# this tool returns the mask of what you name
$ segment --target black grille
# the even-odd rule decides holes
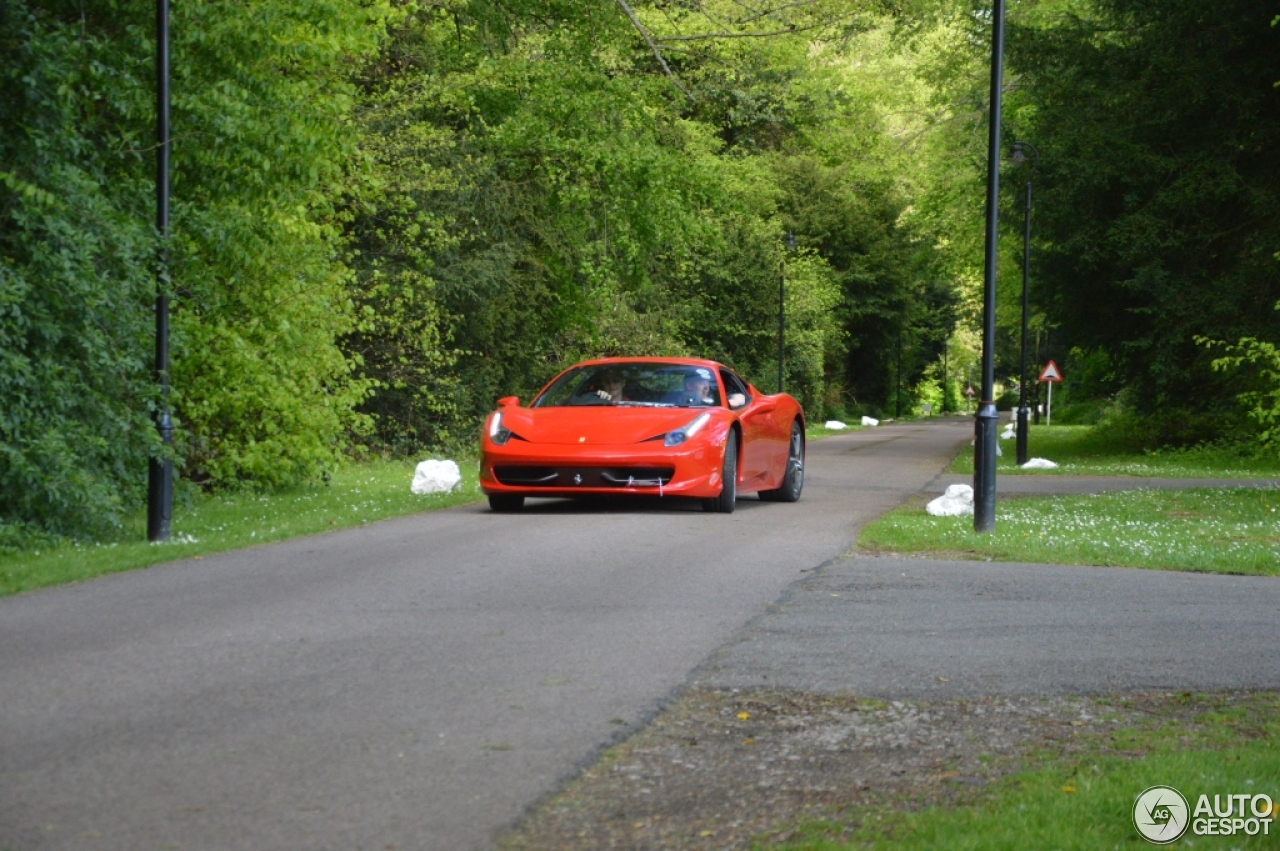
[[[512,486],[558,488],[605,488],[658,487],[670,483],[674,473],[674,467],[648,467],[626,466],[604,467],[559,467],[503,465],[494,467],[494,475],[501,484]]]

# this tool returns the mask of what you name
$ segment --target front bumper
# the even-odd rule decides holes
[[[484,493],[555,497],[609,494],[630,494],[664,496],[713,497],[720,494],[723,441],[695,440],[679,447],[666,447],[659,441],[623,446],[577,446],[534,444],[514,438],[500,447],[485,438],[481,455],[480,484]]]

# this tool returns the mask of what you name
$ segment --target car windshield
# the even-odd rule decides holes
[[[707,367],[679,364],[634,362],[582,366],[574,368],[563,374],[532,403],[532,407],[592,406],[662,407],[705,407],[721,404],[720,393],[712,370]]]

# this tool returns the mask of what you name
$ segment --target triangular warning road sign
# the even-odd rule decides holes
[[[1038,380],[1042,382],[1062,382],[1062,377],[1061,372],[1054,361],[1050,360],[1040,375]]]

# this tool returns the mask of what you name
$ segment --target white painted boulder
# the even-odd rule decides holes
[[[829,430],[842,430],[848,427],[844,422],[836,420],[829,420],[824,423],[824,427]]]
[[[962,484],[949,485],[944,494],[928,503],[926,510],[931,516],[953,516],[970,515],[974,514],[973,499],[973,489],[970,485]]]
[[[421,462],[417,465],[411,487],[412,494],[421,495],[448,492],[459,489],[461,485],[461,475],[458,465],[453,460],[437,460],[433,459]]]
[[[879,425],[879,420],[868,416],[862,416],[861,421],[861,425],[866,426],[874,427]]]
[[[1025,464],[1021,465],[1021,469],[1054,469],[1059,467],[1059,465],[1049,460],[1041,458],[1030,458]]]

